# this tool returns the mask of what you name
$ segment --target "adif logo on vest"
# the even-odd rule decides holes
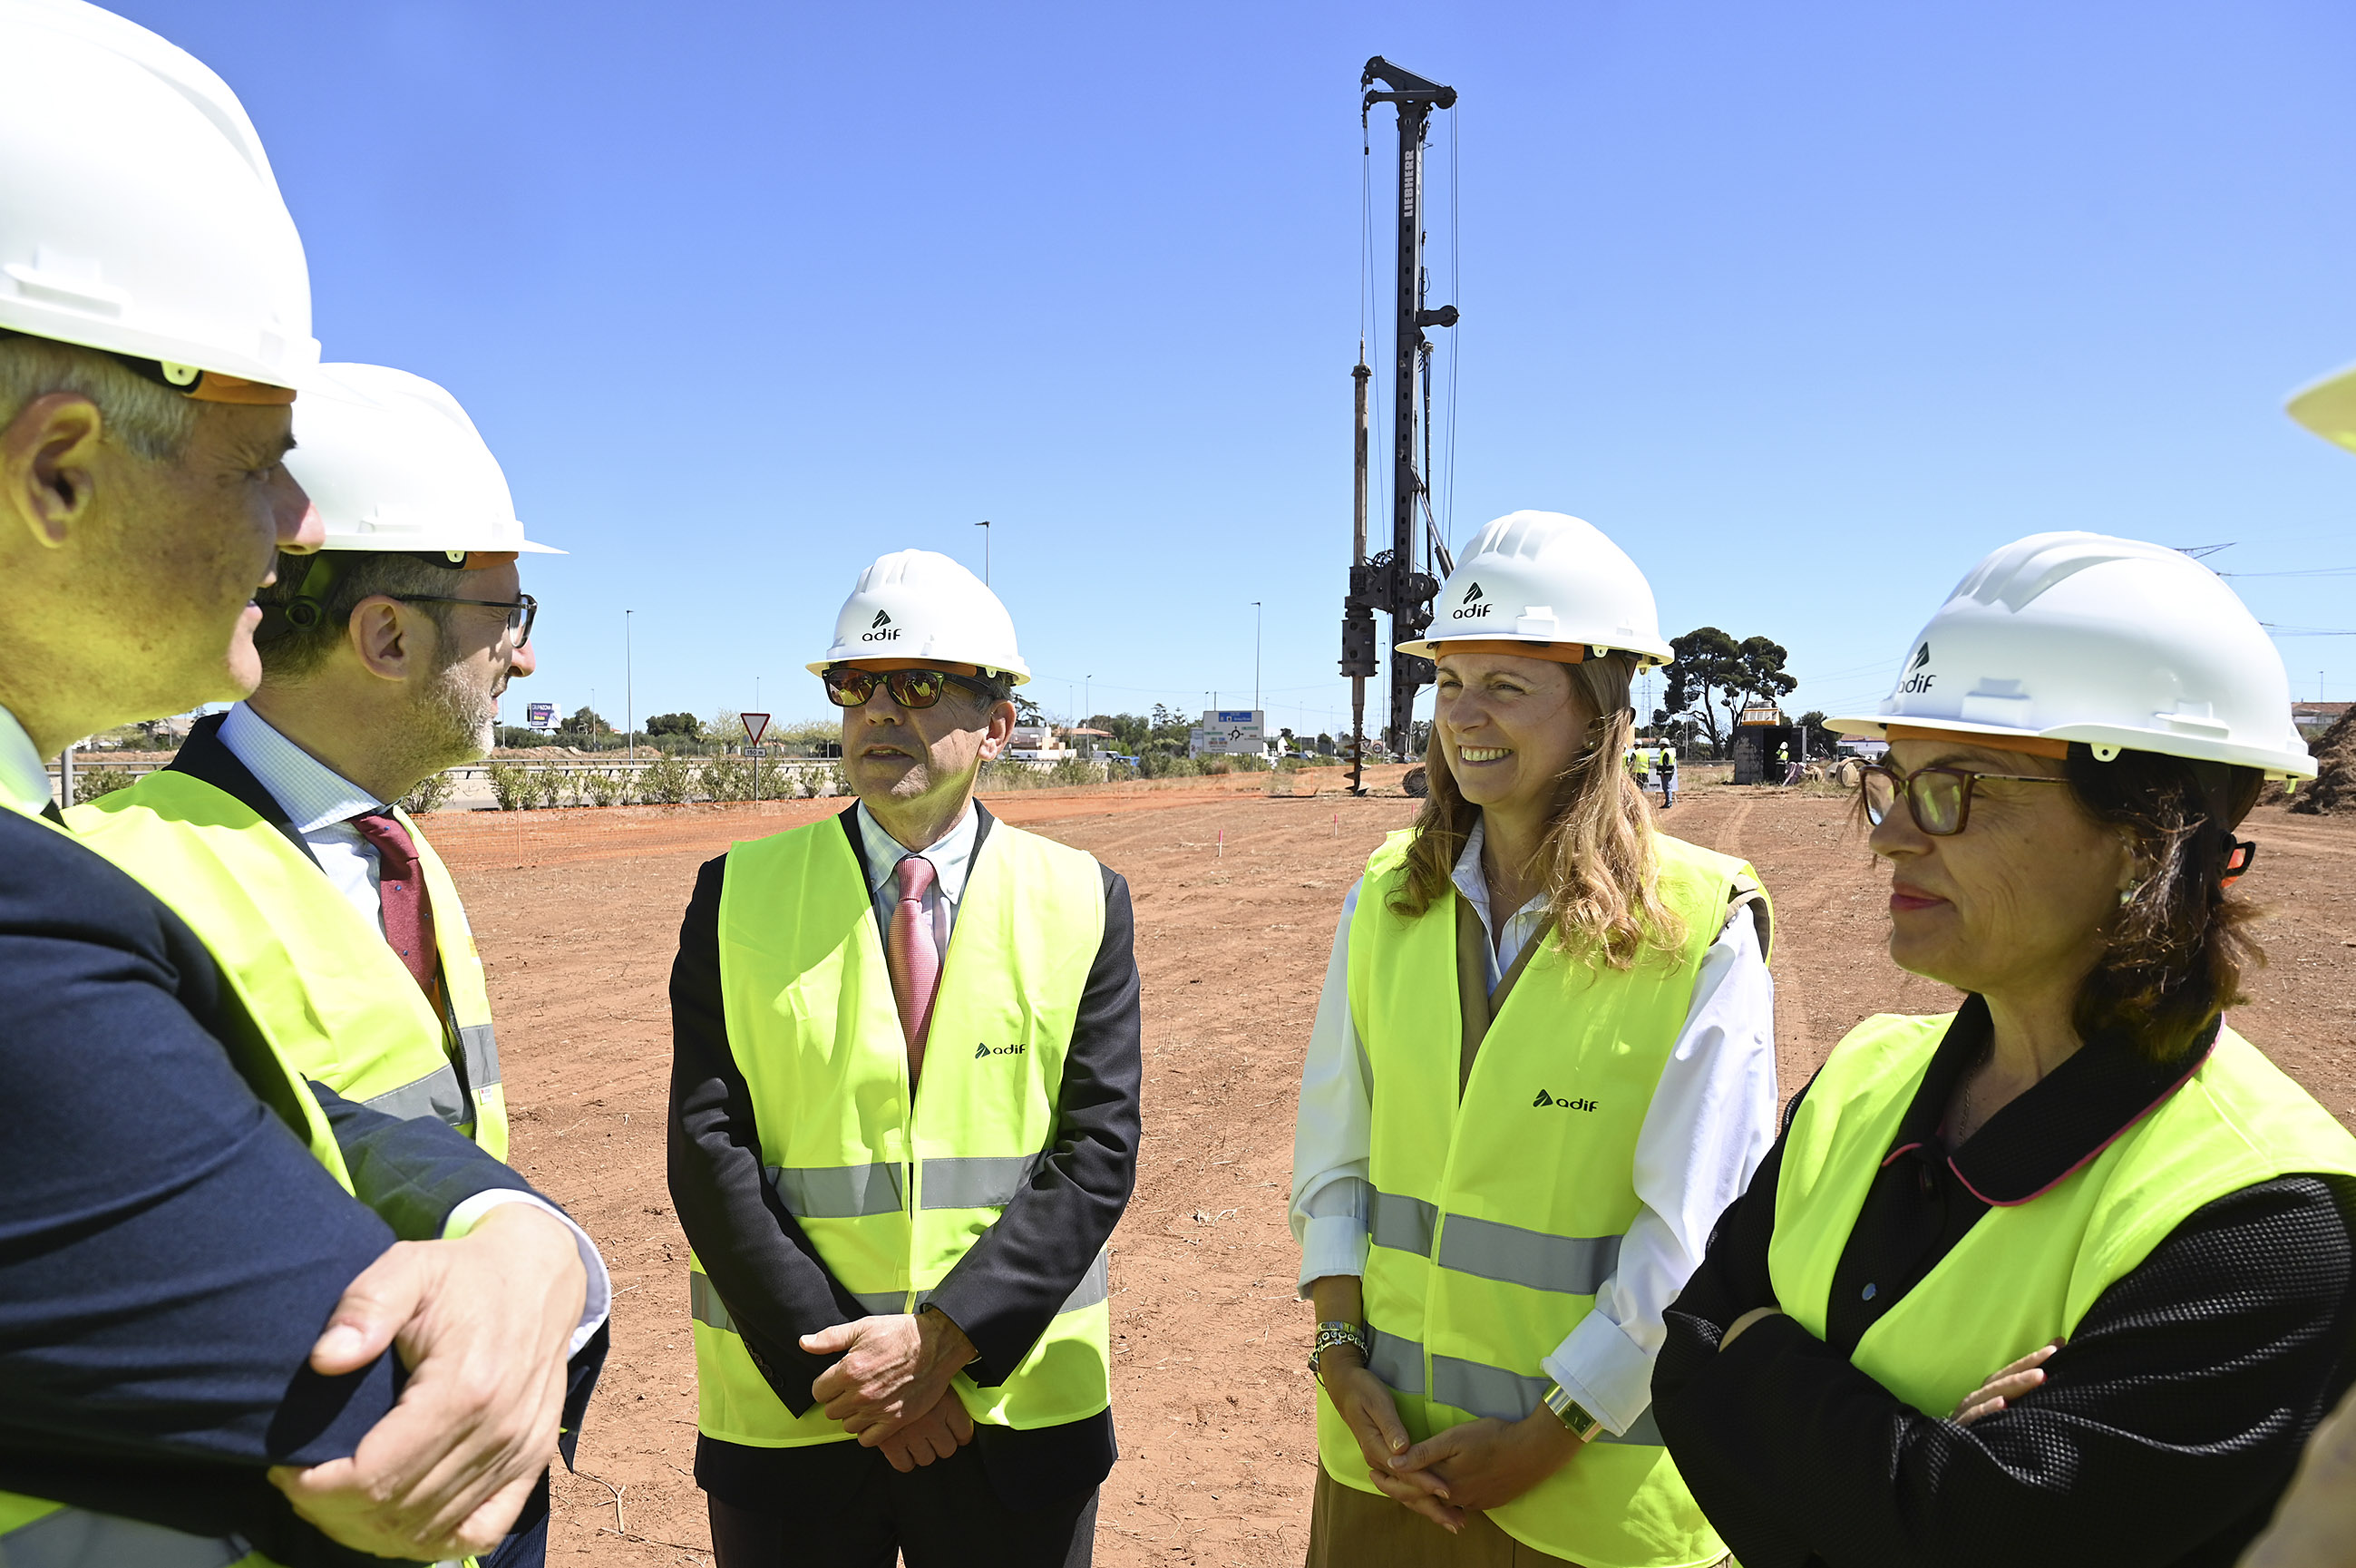
[[[1451,618],[1457,619],[1487,618],[1494,607],[1483,601],[1483,591],[1477,581],[1468,585],[1461,607],[1451,613]]]
[[[985,1043],[978,1043],[974,1059],[979,1060],[992,1057],[1019,1056],[1024,1054],[1027,1048],[1026,1045],[1019,1043],[992,1048]]]
[[[862,635],[862,640],[873,641],[898,639],[900,629],[894,626],[887,612],[878,609],[869,631]]]
[[[1926,640],[1908,667],[1908,672],[1897,688],[1898,694],[1913,694],[1930,691],[1936,676],[1923,669],[1929,660],[1931,651]]]
[[[1557,1099],[1542,1087],[1532,1102],[1533,1108],[1551,1108],[1591,1112],[1597,1109],[1596,1101],[1589,1099]]]

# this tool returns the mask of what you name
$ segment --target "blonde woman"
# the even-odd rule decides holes
[[[1585,521],[1526,510],[1489,524],[1448,581],[1424,652],[1439,663],[1427,802],[1414,828],[1389,837],[1345,902],[1305,1067],[1290,1213],[1319,1325],[1313,1346],[1321,1461],[1308,1561],[1313,1565],[1577,1563],[1588,1568],[1687,1568],[1724,1555],[1652,1427],[1649,1388],[1665,1309],[1697,1263],[1718,1215],[1740,1191],[1773,1139],[1776,1101],[1766,901],[1747,865],[1655,832],[1644,796],[1626,771],[1633,673],[1667,660],[1648,584],[1626,555]]]

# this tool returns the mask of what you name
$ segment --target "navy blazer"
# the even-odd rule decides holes
[[[288,1568],[380,1562],[338,1547],[296,1519],[262,1470],[347,1456],[394,1402],[401,1376],[393,1355],[341,1379],[310,1372],[305,1359],[343,1288],[398,1239],[434,1239],[460,1201],[492,1187],[531,1191],[523,1179],[444,1124],[384,1117],[317,1087],[359,1191],[355,1202],[236,1072],[224,1041],[252,1037],[244,1008],[189,927],[124,872],[43,823],[0,809],[0,1097],[9,1125],[0,1143],[0,1487],[204,1535],[241,1535]],[[602,1359],[604,1335],[575,1363]]]

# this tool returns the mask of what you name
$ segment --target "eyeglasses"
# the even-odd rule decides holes
[[[536,617],[537,602],[530,594],[520,594],[515,601],[494,601],[436,596],[405,595],[387,596],[403,603],[445,603],[498,608],[507,611],[506,625],[512,636],[512,645],[519,648],[529,642]]]
[[[1859,787],[1866,816],[1875,828],[1883,824],[1902,791],[1914,824],[1930,836],[1950,836],[1962,832],[1967,824],[1974,787],[1982,779],[2045,784],[2066,784],[2066,779],[2049,775],[2029,776],[1994,774],[1951,768],[1925,768],[1909,776],[1883,764],[1864,766]]]
[[[948,686],[954,684],[985,697],[996,698],[995,689],[980,681],[948,672],[923,670],[869,671],[838,664],[822,672],[821,678],[830,700],[841,708],[857,708],[871,701],[879,685],[888,692],[893,700],[905,709],[916,710],[934,707]]]

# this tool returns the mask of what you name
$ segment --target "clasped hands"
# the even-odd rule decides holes
[[[841,1359],[813,1381],[811,1392],[829,1417],[839,1422],[865,1446],[880,1448],[888,1461],[903,1474],[950,1456],[973,1436],[973,1423],[950,1382],[957,1372],[979,1356],[968,1337],[940,1311],[929,1308],[919,1313],[874,1316],[839,1325],[799,1338],[800,1348],[814,1355],[840,1354]]]
[[[1390,1389],[1365,1366],[1355,1348],[1336,1346],[1323,1351],[1318,1375],[1330,1399],[1357,1441],[1373,1483],[1383,1494],[1453,1533],[1462,1530],[1468,1512],[1495,1509],[1519,1497],[1569,1463],[1584,1444],[1553,1412],[1543,1405],[1517,1423],[1485,1417],[1450,1428],[1419,1444],[1409,1444]]]

